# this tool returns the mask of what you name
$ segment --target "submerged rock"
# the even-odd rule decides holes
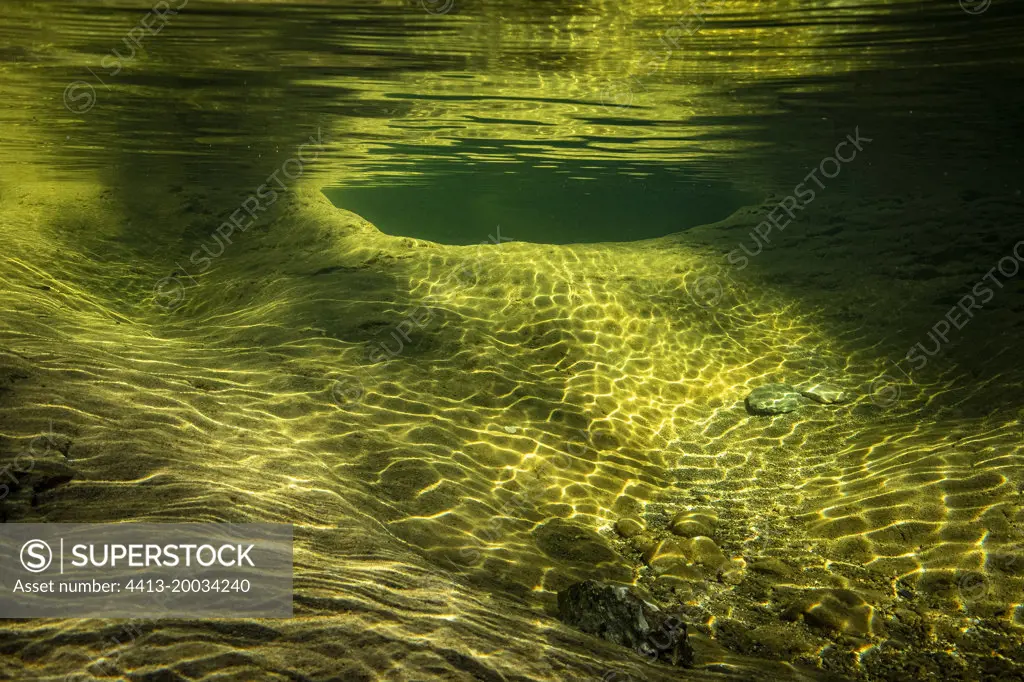
[[[688,666],[693,664],[693,650],[688,641],[686,625],[681,619],[644,601],[627,586],[605,585],[589,580],[572,585],[557,594],[559,620],[584,632],[632,649],[652,659],[673,665]]]
[[[712,539],[704,536],[686,539],[677,537],[669,537],[649,547],[643,554],[644,562],[657,574],[662,574],[669,571],[676,565],[698,565],[713,571],[717,569],[724,564],[728,563],[728,559]]]
[[[850,401],[850,395],[840,387],[829,383],[819,383],[801,389],[800,393],[804,396],[817,402],[823,404],[838,404]]]
[[[773,415],[787,413],[795,410],[805,403],[805,398],[797,389],[787,384],[775,383],[755,388],[746,399],[746,406],[749,412],[756,415]]]
[[[538,546],[547,556],[566,562],[591,566],[605,562],[614,563],[619,561],[619,557],[600,534],[590,529],[560,518],[555,518],[542,524],[534,532]]]
[[[853,590],[841,588],[815,589],[803,591],[781,586],[776,588],[774,595],[780,603],[786,604],[780,615],[783,620],[788,621],[802,620],[813,627],[826,632],[846,634],[858,637],[865,637],[884,634],[885,628],[881,614]]]
[[[645,529],[645,525],[641,520],[634,517],[624,517],[615,522],[615,529],[620,536],[628,539],[636,536],[642,533]]]
[[[644,562],[658,575],[666,572],[676,565],[685,565],[693,563],[688,552],[689,547],[687,542],[681,538],[669,537],[648,546],[642,557]]]
[[[681,512],[674,517],[670,523],[670,531],[676,535],[689,538],[701,536],[713,537],[713,533],[717,520],[713,515],[692,510]]]
[[[67,484],[79,474],[76,470],[64,463],[65,454],[70,445],[70,438],[59,441],[52,439],[53,443],[68,444],[63,450],[42,452],[30,455],[30,450],[9,458],[0,452],[0,471],[3,475],[0,485],[0,523],[15,521],[25,516],[33,509],[38,507],[54,489]],[[43,439],[33,440],[33,446],[41,448]]]

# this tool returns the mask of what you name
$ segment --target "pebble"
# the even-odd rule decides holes
[[[671,537],[663,540],[647,548],[643,555],[644,561],[659,575],[668,572],[678,566],[685,566],[695,564],[711,570],[716,570],[728,563],[728,559],[711,538],[702,536],[689,539]]]
[[[788,384],[774,383],[755,388],[746,398],[746,407],[749,412],[756,415],[776,415],[791,412],[802,406],[805,402],[804,396],[796,389]]]
[[[670,523],[670,528],[673,534],[684,537],[691,538],[702,536],[712,537],[717,521],[715,517],[709,514],[692,511],[685,511],[676,515]]]
[[[838,404],[850,401],[850,395],[840,387],[829,383],[819,383],[799,390],[802,395],[821,404]]]
[[[615,530],[621,537],[629,539],[640,535],[645,529],[643,522],[638,519],[631,517],[624,517],[615,522]]]

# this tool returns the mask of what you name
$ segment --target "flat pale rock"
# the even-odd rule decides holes
[[[801,389],[800,392],[803,396],[822,404],[838,404],[848,402],[851,396],[840,387],[833,384],[825,383],[818,383]]]
[[[749,412],[756,415],[773,415],[787,413],[795,410],[806,403],[804,397],[797,389],[787,384],[775,383],[758,387],[751,392],[746,399],[746,407]]]

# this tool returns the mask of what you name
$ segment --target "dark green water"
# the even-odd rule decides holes
[[[697,181],[661,168],[652,168],[646,178],[618,173],[618,164],[588,162],[584,164],[560,164],[558,168],[532,168],[528,165],[479,164],[469,170],[465,165],[428,164],[416,184],[324,188],[324,193],[335,205],[358,213],[389,234],[423,239],[448,244],[468,244],[508,240],[555,244],[633,241],[661,236],[725,218],[736,209],[760,199],[752,193],[744,193],[723,182]]]

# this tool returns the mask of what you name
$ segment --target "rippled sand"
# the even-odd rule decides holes
[[[127,205],[88,183],[3,187],[0,346],[0,459],[33,451],[42,472],[71,467],[72,480],[43,479],[0,502],[6,521],[269,521],[295,523],[295,619],[140,622],[127,637],[124,621],[42,620],[3,623],[0,678],[19,679],[262,680],[679,680],[679,672],[568,629],[552,618],[555,591],[585,577],[636,583],[662,604],[682,605],[691,625],[698,666],[686,679],[808,679],[937,675],[945,680],[1024,675],[1024,536],[1020,343],[1024,306],[1020,278],[1003,278],[994,296],[922,369],[910,369],[903,356],[1015,243],[1003,236],[1020,200],[907,197],[868,205],[818,202],[740,271],[725,255],[746,243],[765,209],[753,206],[720,223],[647,243],[566,246],[526,245],[482,225],[479,246],[444,246],[387,236],[351,213],[334,208],[315,188],[299,188],[200,271],[188,257],[203,246],[218,253],[209,231],[245,198],[138,189]],[[644,544],[669,538],[668,522],[680,512],[701,514],[722,557],[657,574],[643,562]],[[751,417],[742,402],[752,388],[774,381],[839,384],[855,397],[844,406],[810,405],[779,417]],[[638,539],[622,539],[612,525],[632,516],[648,529]]]

